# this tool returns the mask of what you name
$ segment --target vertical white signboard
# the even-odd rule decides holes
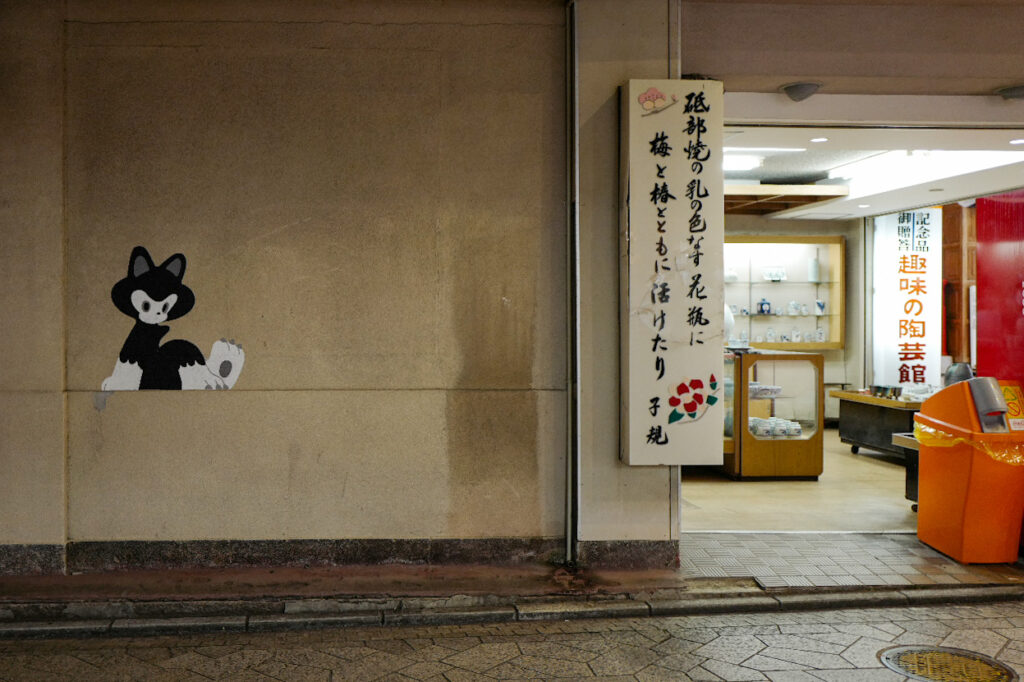
[[[874,222],[874,321],[873,351],[874,385],[896,385],[904,383],[918,383],[941,385],[942,289],[942,210],[936,208],[901,212],[876,218]]]
[[[723,386],[723,245],[724,237],[722,153],[723,91],[719,81],[631,80],[622,90],[620,293],[621,297],[621,458],[630,465],[720,464],[723,460],[724,391]]]

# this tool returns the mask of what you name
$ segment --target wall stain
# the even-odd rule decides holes
[[[462,366],[454,388],[448,391],[446,402],[448,445],[449,491],[448,533],[457,538],[541,535],[541,483],[539,479],[538,396],[532,385],[538,281],[535,272],[542,240],[540,223],[513,235],[492,226],[477,226],[472,239],[453,239],[452,265],[456,340]]]

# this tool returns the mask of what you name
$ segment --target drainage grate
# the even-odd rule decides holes
[[[1018,676],[1013,670],[992,658],[979,653],[960,649],[941,647],[904,646],[886,649],[879,652],[878,656],[881,662],[888,668],[912,679],[933,682],[1018,682]]]

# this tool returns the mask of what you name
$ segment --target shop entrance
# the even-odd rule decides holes
[[[702,576],[754,576],[766,586],[845,585],[959,581],[953,568],[917,542],[914,503],[906,497],[907,465],[904,456],[841,442],[838,427],[838,401],[828,397],[831,390],[859,390],[873,385],[872,350],[873,216],[941,205],[968,212],[973,199],[1024,185],[1024,154],[1020,153],[1024,130],[996,126],[983,129],[921,127],[872,129],[808,126],[736,126],[727,126],[725,147],[731,152],[748,156],[746,171],[726,171],[727,193],[726,235],[733,238],[796,241],[825,236],[843,238],[845,311],[841,343],[789,336],[793,349],[821,356],[823,401],[821,419],[821,475],[790,475],[782,471],[747,477],[735,463],[722,468],[683,467],[680,506],[683,570]],[[941,170],[946,154],[931,154],[931,170],[918,177],[884,172],[886,160],[901,154],[926,158],[934,150],[962,152],[963,163]],[[757,347],[760,340],[774,352],[783,334],[800,319],[801,305],[813,305],[814,301],[796,301],[793,294],[794,316],[785,308],[774,326],[774,346],[750,325],[748,333],[730,340],[733,345]],[[786,201],[785,192],[806,197],[817,187],[845,187],[847,194],[819,201]],[[843,167],[865,166],[879,160],[870,190],[844,173]],[[734,441],[760,417],[750,410],[732,426]],[[749,192],[740,211],[730,211],[728,196],[738,194],[743,183]],[[813,382],[796,383],[778,391],[812,391]],[[768,312],[740,308],[738,316]],[[922,564],[942,569],[922,572]],[[730,273],[726,267],[727,306]],[[781,410],[770,403],[757,408]],[[781,453],[787,450],[784,442],[775,446]],[[806,270],[795,279],[810,279]],[[892,564],[907,570],[893,573]],[[880,557],[897,558],[888,565]]]

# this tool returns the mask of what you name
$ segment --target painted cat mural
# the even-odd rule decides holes
[[[118,310],[135,320],[135,324],[123,345],[111,376],[102,382],[102,391],[153,389],[177,390],[206,389],[228,390],[235,385],[243,368],[245,356],[241,346],[223,339],[214,343],[208,357],[204,358],[199,348],[184,339],[159,343],[170,328],[160,323],[183,317],[195,304],[195,295],[183,282],[186,260],[183,254],[174,254],[157,267],[144,247],[136,246],[131,253],[127,276],[112,286],[111,297]]]

